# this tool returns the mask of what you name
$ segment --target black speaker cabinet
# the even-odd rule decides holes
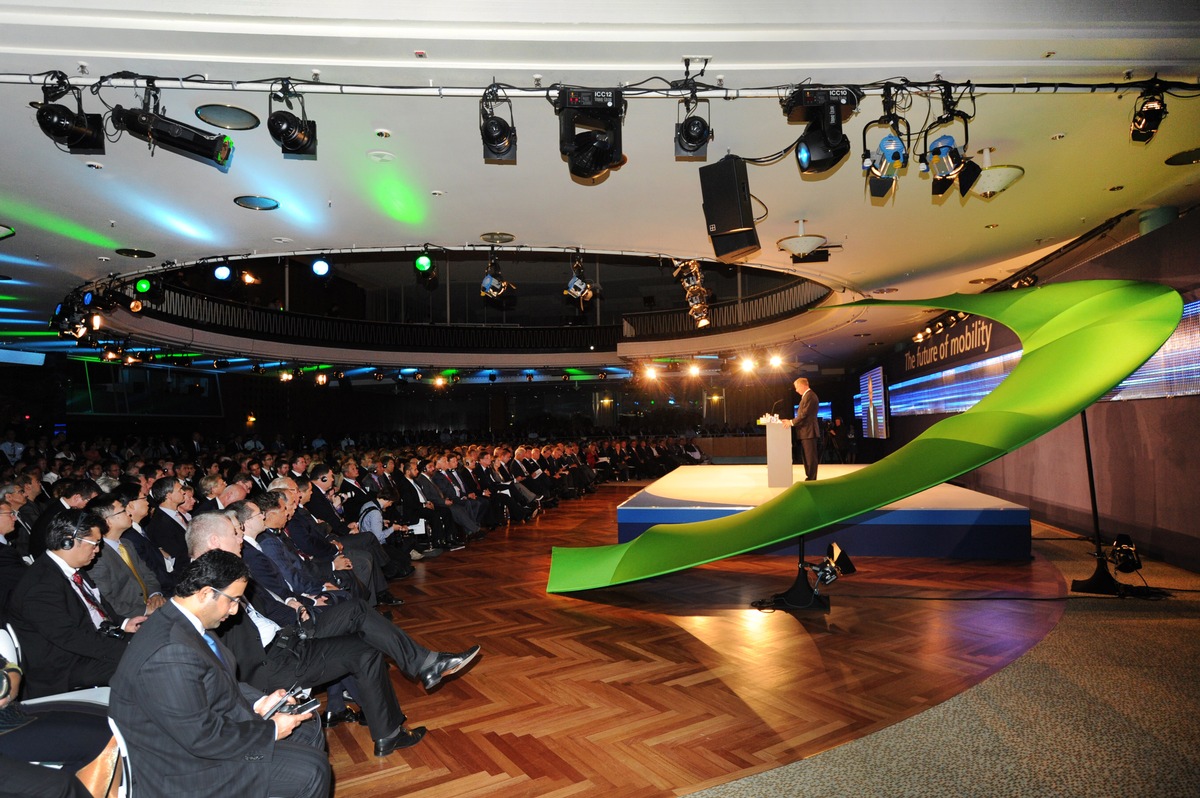
[[[701,181],[703,207],[708,233],[712,240],[716,257],[723,262],[731,263],[746,259],[760,248],[755,228],[746,166],[744,160],[735,156],[728,156],[718,162],[698,169]]]

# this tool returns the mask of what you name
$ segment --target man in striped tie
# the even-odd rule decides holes
[[[118,498],[110,494],[102,494],[87,504],[87,509],[97,514],[107,525],[103,537],[103,546],[99,547],[98,554],[88,571],[102,594],[119,614],[126,616],[150,615],[166,601],[161,588],[151,568],[143,562],[131,544],[122,540],[123,533],[130,528],[133,519],[127,506]]]

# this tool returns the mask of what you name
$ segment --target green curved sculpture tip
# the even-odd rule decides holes
[[[1015,450],[1079,413],[1139,368],[1171,336],[1182,315],[1182,297],[1168,286],[1130,281],[1080,281],[1012,291],[970,295],[956,294],[928,300],[862,300],[857,305],[914,305],[966,312],[998,321],[1016,332],[1024,347],[1019,364],[999,386],[967,412],[940,421],[893,454],[852,474],[811,483],[798,483],[757,508],[723,518],[694,523],[655,525],[630,542],[606,546],[553,549],[547,592],[560,593],[611,586],[673,572],[781,542],[848,519],[935,486]]]

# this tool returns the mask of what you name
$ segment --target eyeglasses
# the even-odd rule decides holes
[[[18,514],[17,513],[9,511],[1,511],[0,515],[14,516]]]
[[[75,538],[81,542],[90,544],[94,547],[99,545],[101,541],[98,539],[93,540],[93,539],[81,537]]]
[[[231,596],[216,588],[210,586],[210,589],[221,596],[243,608],[246,606],[246,599],[242,596],[236,596],[238,597]]]

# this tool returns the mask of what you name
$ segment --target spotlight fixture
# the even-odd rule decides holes
[[[706,161],[708,144],[714,139],[714,133],[708,121],[709,104],[707,100],[696,100],[694,90],[692,97],[679,101],[677,108],[677,121],[674,136],[674,156],[676,161]],[[697,113],[703,109],[703,115]]]
[[[323,386],[327,385],[329,378],[328,374],[321,372],[315,375],[315,384],[318,386]]]
[[[484,276],[481,282],[480,290],[481,296],[492,299],[498,299],[507,292],[516,290],[516,286],[503,279],[500,268],[499,258],[493,249],[489,257]]]
[[[381,382],[385,379],[386,375],[383,370],[376,368],[372,375],[373,379],[378,382]]]
[[[228,281],[232,274],[231,267],[227,264],[220,264],[213,268],[212,276],[217,280],[222,281]]]
[[[969,142],[969,115],[957,109],[949,84],[940,83],[943,112],[933,123],[926,127],[924,133],[925,151],[918,156],[921,171],[930,173],[932,178],[932,195],[937,196],[945,195],[957,179],[961,196],[965,197],[982,172],[981,167],[965,155]],[[963,147],[958,148],[952,135],[940,135],[929,145],[929,131],[957,120],[962,122],[964,130]]]
[[[285,369],[280,371],[278,377],[281,382],[289,382],[294,380],[294,373]]]
[[[710,325],[708,302],[708,292],[703,283],[703,272],[699,263],[695,260],[677,262],[673,275],[675,279],[679,280],[685,291],[685,298],[688,308],[688,314],[696,324],[697,328],[703,328]]]
[[[621,129],[627,105],[620,89],[571,89],[559,89],[554,105],[560,122],[559,148],[572,176],[577,182],[594,185],[606,179],[610,170],[620,168],[627,160],[622,151]]]
[[[432,290],[437,284],[438,273],[437,266],[430,252],[430,246],[426,243],[414,258],[413,269],[417,282]]]
[[[117,130],[127,131],[135,137],[148,143],[152,154],[159,147],[199,162],[215,166],[223,172],[228,171],[234,151],[234,143],[229,136],[210,134],[184,123],[171,119],[160,113],[159,107],[160,93],[153,78],[148,78],[141,110],[116,105],[111,112],[112,123]]]
[[[61,72],[51,72],[42,85],[43,103],[30,103],[37,108],[36,119],[39,127],[45,135],[72,154],[101,155],[105,154],[105,140],[101,114],[87,114],[83,111],[81,90],[71,85],[66,74]],[[73,95],[76,101],[76,111],[55,102],[69,94]]]
[[[862,136],[863,145],[862,168],[867,177],[871,197],[884,198],[892,191],[900,171],[908,167],[908,148],[906,141],[910,136],[908,122],[896,113],[895,88],[893,84],[886,83],[883,90],[883,116],[865,125]],[[872,151],[867,144],[867,131],[873,126],[885,126],[889,131]]]
[[[326,258],[322,257],[312,261],[311,268],[313,274],[318,277],[325,277],[329,275],[331,268],[329,260]]]
[[[992,165],[992,155],[995,147],[987,147],[978,151],[982,158],[983,164],[980,175],[971,188],[972,192],[985,199],[989,199],[1004,191],[1024,175],[1024,170],[1021,166],[1009,165]]]
[[[261,375],[265,373],[265,367],[260,363],[254,363],[251,367],[252,374]]]
[[[141,277],[136,280],[134,284],[134,288],[137,298],[143,302],[149,302],[153,304],[159,304],[165,300],[165,289],[160,278]]]
[[[489,383],[493,383],[497,381],[497,376],[496,372],[490,372],[488,375],[488,379]]]
[[[780,102],[790,123],[807,122],[806,127],[794,146],[797,164],[802,174],[816,174],[825,172],[838,165],[850,151],[850,142],[841,127],[852,115],[859,102],[859,95],[854,89],[842,87],[807,86],[796,90]]]
[[[1106,558],[1109,562],[1113,563],[1117,571],[1123,573],[1133,573],[1141,569],[1142,564],[1135,545],[1128,534],[1118,534]]]
[[[1130,128],[1130,140],[1137,143],[1147,143],[1151,141],[1156,133],[1163,119],[1168,115],[1167,108],[1161,92],[1154,86],[1150,86],[1143,91],[1138,99],[1138,108],[1134,115]]]
[[[572,275],[563,294],[578,300],[581,312],[584,308],[584,304],[592,299],[594,295],[593,285],[586,280],[581,254],[577,251],[573,256],[571,265]]]
[[[532,383],[534,381],[535,375],[531,372],[526,372],[525,376],[528,383]]]
[[[267,127],[269,133],[282,152],[285,158],[296,159],[317,160],[317,123],[307,118],[303,94],[296,92],[289,80],[285,79],[280,82],[280,88],[270,93]],[[273,106],[276,101],[284,103],[288,110],[274,110]],[[297,100],[301,114],[298,118],[293,112],[294,108],[293,100]]]
[[[514,123],[511,102],[500,85],[493,83],[486,88],[479,103],[480,127],[484,162],[490,164],[515,164],[517,156],[517,136]],[[501,105],[507,109],[508,120],[498,115],[496,111]]]
[[[806,220],[802,219],[796,221],[797,227],[797,234],[780,239],[776,242],[779,250],[789,252],[794,260],[805,258],[815,250],[827,244],[827,239],[823,236],[812,234],[805,234],[804,225]]]

